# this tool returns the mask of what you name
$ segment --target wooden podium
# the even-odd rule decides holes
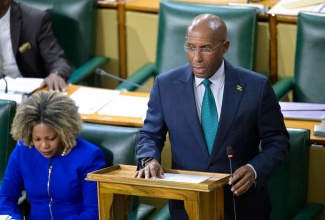
[[[164,170],[165,173],[189,175],[196,177],[200,177],[205,176],[207,179],[199,183],[177,182],[173,181],[147,179],[141,178],[132,178],[137,166],[119,165],[113,166],[89,173],[86,179],[92,181],[96,181],[98,186],[98,191],[99,213],[100,220],[104,220],[108,219],[113,220],[127,219],[127,214],[132,196],[141,196],[162,198],[169,199],[184,200],[185,208],[189,216],[189,220],[224,219],[224,208],[223,185],[227,184],[230,174],[199,172],[186,171],[167,169]]]

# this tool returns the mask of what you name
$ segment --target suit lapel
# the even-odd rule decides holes
[[[232,124],[238,110],[240,102],[245,91],[245,84],[240,82],[237,75],[232,66],[232,65],[225,60],[225,81],[223,99],[221,113],[218,128],[211,159],[216,156],[226,137]]]
[[[18,49],[20,37],[21,23],[21,14],[17,5],[16,5],[13,1],[11,5],[10,24],[10,29],[12,45],[14,55],[16,58]]]
[[[179,80],[175,81],[174,82],[175,89],[176,89],[179,100],[179,102],[183,108],[183,114],[184,114],[192,132],[194,137],[203,153],[207,158],[208,160],[209,156],[205,140],[201,126],[198,116],[196,105],[194,92],[193,87],[193,74],[191,69],[189,65],[188,65],[186,70],[181,76]],[[184,94],[186,94],[185,98]]]

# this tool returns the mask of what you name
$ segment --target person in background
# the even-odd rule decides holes
[[[10,157],[0,191],[0,214],[4,214],[11,215],[15,220],[22,219],[17,203],[22,191],[25,190],[31,207],[29,219],[47,219],[74,220],[78,219],[83,220],[98,219],[97,187],[95,182],[85,180],[88,173],[105,167],[104,153],[97,147],[78,136],[82,129],[82,122],[77,107],[74,102],[70,97],[59,92],[40,91],[22,102],[18,108],[12,124],[11,133],[14,139],[18,141]]]
[[[193,19],[187,29],[184,48],[188,58],[189,63],[157,76],[149,99],[147,114],[143,127],[140,131],[137,152],[138,168],[133,177],[138,178],[164,178],[164,174],[161,164],[161,154],[168,131],[171,145],[172,169],[210,172],[231,173],[227,153],[227,149],[230,145],[235,153],[232,159],[233,177],[229,179],[229,185],[224,186],[224,215],[226,220],[234,220],[236,212],[237,219],[269,219],[271,208],[271,204],[266,183],[271,174],[286,157],[290,149],[289,136],[284,124],[283,118],[278,101],[271,86],[269,79],[255,72],[231,64],[223,58],[229,47],[230,43],[227,39],[227,28],[223,20],[213,14],[202,14]],[[169,200],[169,208],[171,219],[183,220],[188,218],[183,201]],[[233,201],[233,193],[235,197],[235,211]],[[259,153],[259,144],[263,150]]]
[[[40,88],[47,86],[49,90],[66,91],[66,83],[72,71],[72,69],[64,54],[52,31],[50,18],[47,13],[28,7],[23,4],[10,0],[0,0],[0,73],[13,78],[20,77],[24,77],[45,78]]]

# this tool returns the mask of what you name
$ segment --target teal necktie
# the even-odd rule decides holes
[[[208,79],[204,79],[203,83],[205,87],[205,91],[202,103],[201,114],[201,122],[205,138],[209,153],[211,156],[212,149],[218,126],[218,115],[215,100],[212,92],[210,88],[210,83],[212,82]]]

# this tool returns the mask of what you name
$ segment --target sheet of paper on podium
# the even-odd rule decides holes
[[[309,120],[322,121],[325,117],[325,104],[307,103],[287,102],[279,102],[281,109],[283,115],[285,119],[292,119]]]
[[[112,99],[117,96],[119,95],[120,91],[116,90],[99,89],[93,88],[79,88],[73,93],[69,96],[77,103],[75,104],[79,107],[78,111],[82,114],[92,114],[96,112]]]
[[[166,181],[180,182],[191,183],[200,183],[212,177],[210,176],[202,176],[192,175],[180,174],[168,173],[164,173],[164,179],[156,178],[157,180]]]
[[[117,116],[130,117],[140,118],[144,119],[146,115],[147,108],[147,104],[150,98],[146,97],[129,96],[125,95],[118,95],[113,98],[110,102],[101,109],[99,110],[98,114],[103,115]]]

